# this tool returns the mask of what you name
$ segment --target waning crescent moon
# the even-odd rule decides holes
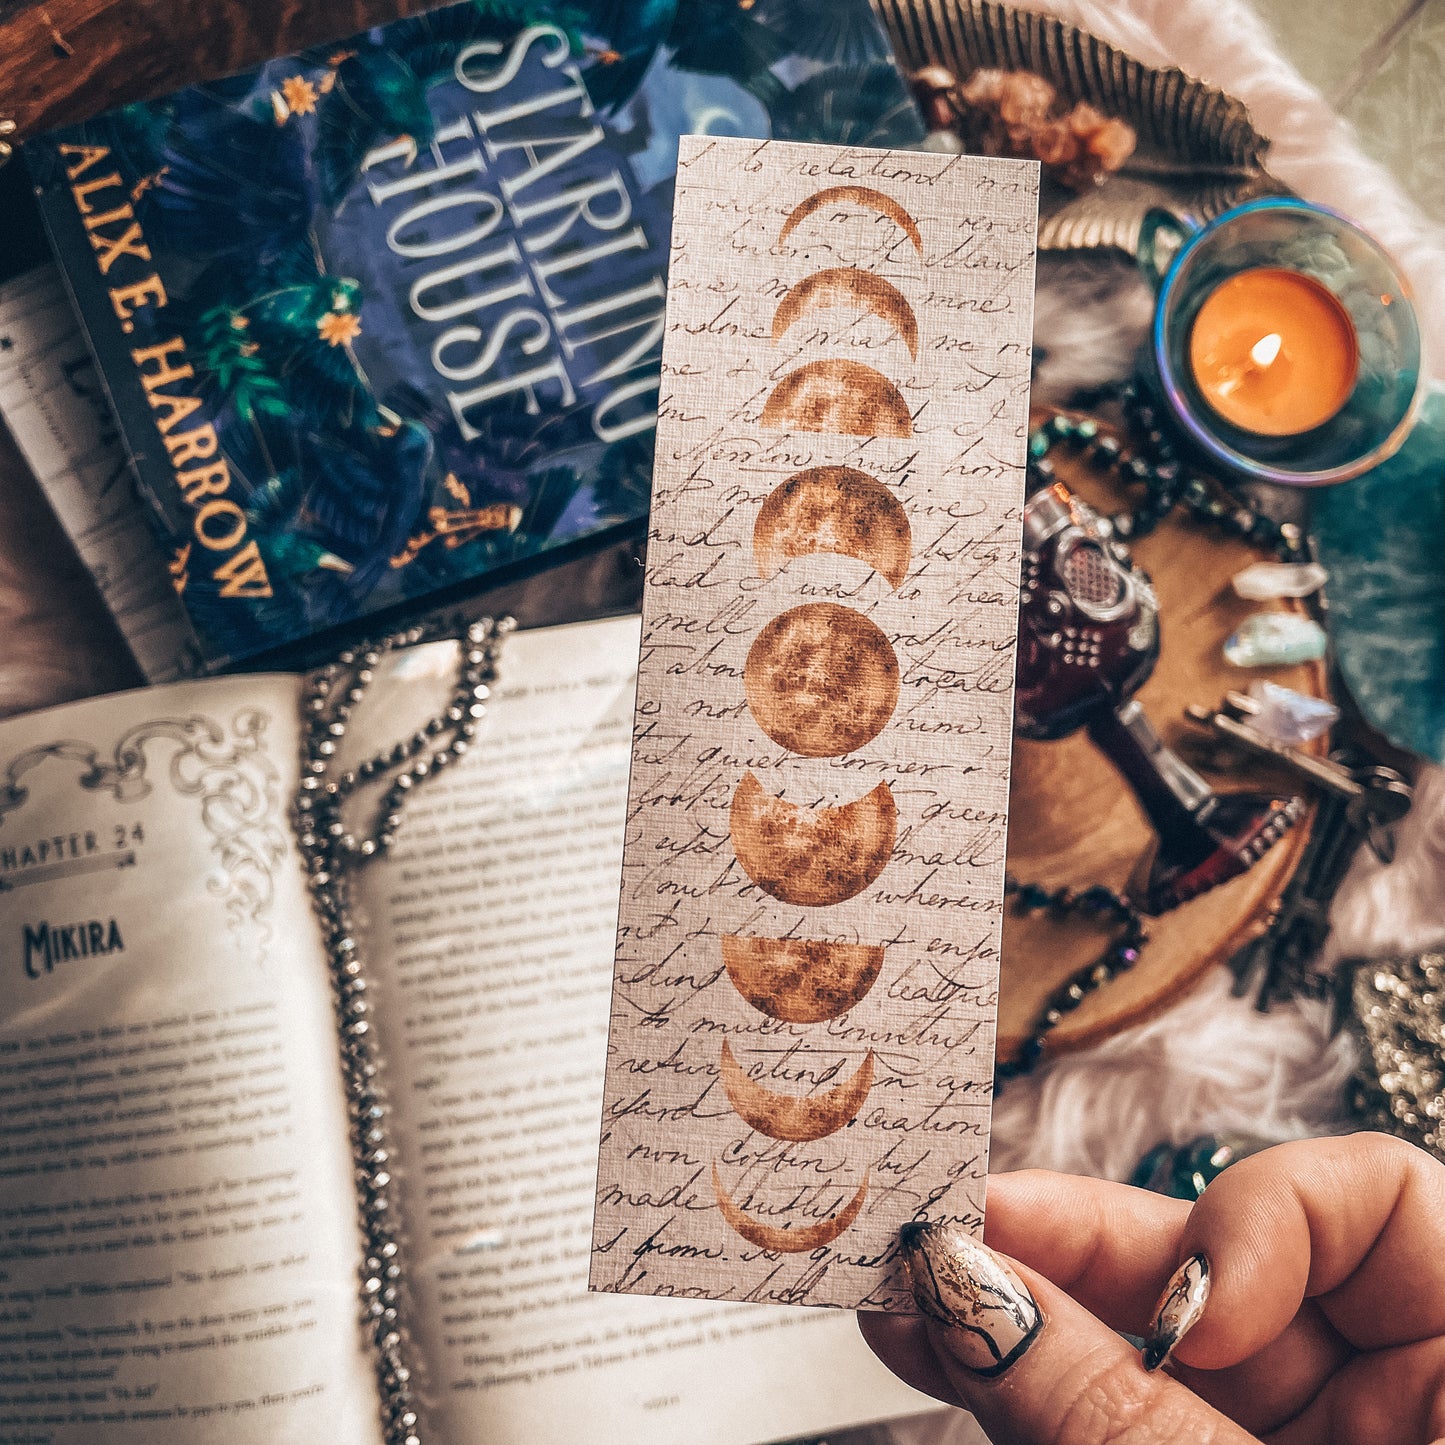
[[[841,267],[821,270],[803,278],[787,292],[775,311],[771,337],[776,344],[793,324],[812,309],[849,309],[873,314],[893,328],[913,358],[917,358],[918,338],[917,319],[912,307],[895,285],[883,278],[855,268]]]
[[[900,698],[901,674],[898,658],[886,634],[874,622],[855,609],[829,602],[805,604],[782,613],[761,629],[750,648],[744,667],[744,688],[750,711],[769,738],[791,751],[805,757],[834,757],[858,750],[878,735],[889,722]]]
[[[830,205],[852,204],[871,210],[893,221],[906,234],[921,256],[923,251],[919,228],[911,215],[900,203],[876,189],[855,185],[840,185],[814,193],[796,206],[787,218],[779,234],[779,242],[783,241],[797,225],[820,208]]]
[[[771,1018],[793,1023],[809,1024],[837,1018],[859,1003],[870,990],[881,971],[884,955],[883,945],[863,945],[799,939],[779,939],[724,934],[720,940],[723,959],[732,984],[749,1004]]]
[[[865,1102],[874,1077],[875,1059],[871,1048],[852,1078],[817,1096],[794,1096],[769,1090],[751,1079],[739,1065],[726,1039],[721,1047],[721,1080],[732,1108],[752,1129],[771,1138],[806,1143],[835,1133],[853,1120]]]
[[[761,506],[753,530],[753,552],[758,575],[765,581],[778,573],[789,559],[820,552],[850,556],[874,568],[895,589],[904,581],[912,554],[911,527],[904,507],[885,485],[862,471],[844,466],[822,466],[799,471],[775,488]]]
[[[750,770],[736,787],[730,810],[730,833],[738,862],[756,885],[784,903],[810,907],[832,906],[856,895],[874,881],[888,865],[896,838],[898,810],[887,782],[882,782],[861,798],[840,806],[811,809],[793,805],[766,790]]]
[[[911,437],[913,416],[895,384],[874,368],[852,360],[830,358],[808,362],[783,376],[765,402],[761,416],[762,426],[774,429],[831,433],[859,436]]]
[[[834,1218],[797,1229],[760,1224],[745,1213],[729,1196],[723,1186],[716,1162],[712,1174],[716,1199],[727,1223],[747,1242],[772,1253],[798,1253],[807,1252],[830,1244],[849,1228],[860,1212],[868,1192],[870,1180],[868,1173],[856,1193]]]

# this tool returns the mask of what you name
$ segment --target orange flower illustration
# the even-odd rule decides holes
[[[354,313],[332,311],[324,314],[317,320],[317,329],[323,339],[332,346],[348,345],[360,334],[362,329],[360,317]]]
[[[301,76],[291,76],[284,81],[281,88],[282,94],[291,112],[297,114],[308,114],[315,111],[317,99],[317,91],[310,81]]]

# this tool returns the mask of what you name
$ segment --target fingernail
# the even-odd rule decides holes
[[[1207,1256],[1197,1252],[1181,1264],[1169,1281],[1157,1307],[1153,1327],[1143,1346],[1142,1355],[1145,1370],[1157,1370],[1171,1355],[1183,1337],[1201,1318],[1210,1294],[1210,1271]]]
[[[1030,1290],[1002,1258],[954,1225],[912,1222],[900,1229],[900,1240],[912,1290],[919,1310],[943,1326],[949,1351],[958,1362],[981,1377],[1000,1376],[1025,1353],[1042,1328],[1043,1316]]]

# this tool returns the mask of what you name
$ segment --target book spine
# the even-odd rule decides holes
[[[84,125],[30,142],[24,150],[41,214],[98,369],[143,498],[178,592],[183,591],[192,568],[203,570],[225,598],[264,599],[272,595],[265,565],[250,531],[243,498],[220,451],[218,436],[179,330],[169,331],[162,321],[168,297],[131,199],[136,179]],[[208,666],[221,666],[233,660],[203,640]]]

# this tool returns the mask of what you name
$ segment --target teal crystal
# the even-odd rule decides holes
[[[1394,743],[1434,761],[1445,762],[1445,391],[1431,391],[1411,433],[1397,455],[1358,479],[1320,490],[1313,498],[1313,530],[1322,560],[1332,577],[1330,623],[1339,670],[1365,717]]]
[[[1324,631],[1313,618],[1292,612],[1262,612],[1251,616],[1225,642],[1223,652],[1227,661],[1239,667],[1266,667],[1298,664],[1323,658],[1328,643]]]

